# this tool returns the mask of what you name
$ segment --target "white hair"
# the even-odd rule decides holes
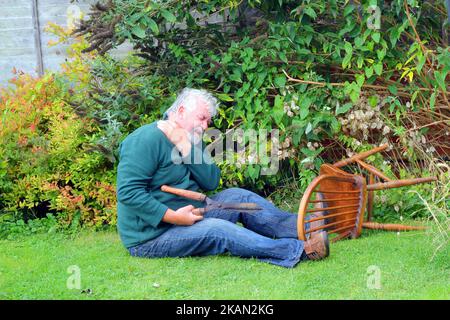
[[[207,104],[208,110],[211,118],[217,114],[218,102],[216,98],[212,94],[207,91],[203,89],[184,88],[179,94],[174,102],[164,113],[164,119],[167,119],[169,113],[176,113],[182,105],[189,110],[193,110],[197,105],[199,99],[203,101]]]

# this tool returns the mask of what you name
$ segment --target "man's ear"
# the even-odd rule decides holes
[[[182,104],[178,109],[178,114],[180,118],[184,118],[185,110],[185,108]]]

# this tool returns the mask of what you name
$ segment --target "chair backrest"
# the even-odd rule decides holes
[[[438,180],[434,177],[395,180],[391,179],[375,167],[362,160],[376,153],[387,149],[388,145],[386,144],[337,162],[333,164],[323,164],[320,169],[320,175],[314,179],[305,191],[300,203],[298,214],[298,236],[300,240],[305,240],[313,232],[323,229],[330,233],[338,233],[338,236],[331,241],[335,241],[349,237],[355,238],[360,236],[363,225],[364,214],[369,197],[368,215],[369,222],[373,204],[373,190],[389,189]],[[348,173],[338,168],[356,163],[369,173],[369,184],[367,185],[365,177]],[[304,225],[309,222],[317,222],[306,231]],[[404,226],[396,225],[397,230],[406,230]],[[313,213],[320,213],[323,217],[309,216]],[[375,177],[385,182],[374,183]],[[373,228],[366,221],[364,227]],[[317,225],[319,220],[324,220],[323,225]],[[382,226],[387,231],[393,226]]]
[[[339,235],[332,240],[334,241],[348,237],[354,238],[358,237],[361,233],[363,219],[367,201],[366,182],[364,178],[358,175],[350,174],[333,166],[334,165],[325,164],[320,167],[320,175],[313,180],[306,190],[301,200],[298,215],[298,236],[300,240],[306,240],[312,232],[323,229],[330,233],[336,233]],[[305,224],[309,222],[319,221],[324,220],[322,225],[311,227],[306,231]],[[322,213],[323,217],[313,217],[309,215],[313,213]]]

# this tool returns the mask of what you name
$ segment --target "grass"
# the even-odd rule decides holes
[[[360,239],[341,241],[331,245],[331,257],[322,261],[300,263],[295,269],[287,269],[260,262],[254,259],[242,259],[225,255],[205,257],[149,259],[130,257],[123,247],[115,231],[83,231],[71,238],[62,234],[39,234],[15,240],[0,240],[0,299],[450,299],[450,286],[449,249],[444,249],[431,261],[433,250],[429,234],[424,232],[397,233],[365,231]],[[70,276],[68,269],[72,265],[79,266],[81,274],[81,289],[67,289],[67,282]],[[373,274],[369,266],[376,266],[380,272],[380,289],[370,289],[367,284]],[[93,293],[82,293],[89,288]]]

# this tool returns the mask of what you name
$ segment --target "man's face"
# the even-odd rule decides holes
[[[195,107],[191,110],[187,109],[183,106],[179,108],[177,116],[177,121],[179,125],[190,133],[196,135],[201,136],[203,132],[207,129],[211,119],[207,104],[202,99],[197,99]]]

